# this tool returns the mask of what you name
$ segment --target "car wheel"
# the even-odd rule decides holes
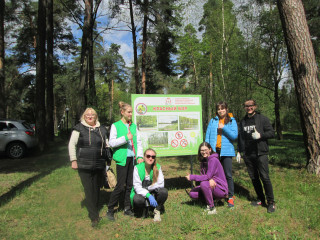
[[[25,145],[22,143],[16,142],[14,143],[10,143],[7,148],[6,152],[8,157],[16,159],[18,158],[22,158],[25,155],[26,149]]]

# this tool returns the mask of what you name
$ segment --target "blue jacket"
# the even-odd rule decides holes
[[[221,149],[220,156],[231,156],[231,157],[235,156],[235,152],[234,147],[232,143],[232,141],[236,140],[238,136],[238,129],[236,121],[232,116],[230,122],[223,127],[222,130]],[[217,136],[217,132],[219,121],[219,119],[217,115],[216,117],[211,119],[207,128],[205,140],[207,142],[210,144],[214,151],[216,151]]]

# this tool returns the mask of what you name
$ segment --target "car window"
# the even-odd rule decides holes
[[[18,129],[14,124],[10,123],[8,123],[8,128],[11,130],[18,130]]]
[[[28,123],[26,122],[22,122],[22,125],[27,129],[33,130],[32,126]]]
[[[0,122],[0,131],[6,131],[7,130],[7,126],[5,122]]]

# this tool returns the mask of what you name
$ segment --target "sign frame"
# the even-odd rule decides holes
[[[137,126],[142,142],[142,146],[144,151],[149,148],[153,148],[157,152],[157,156],[161,157],[166,156],[174,156],[197,155],[199,146],[203,141],[202,110],[202,103],[201,95],[184,95],[180,94],[176,95],[154,94],[132,94],[131,97],[133,112],[132,120]]]

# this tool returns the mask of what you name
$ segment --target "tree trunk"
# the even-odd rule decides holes
[[[137,51],[136,34],[136,29],[134,20],[133,9],[132,0],[129,0],[130,9],[131,27],[133,43],[134,61],[134,70],[135,84],[136,94],[138,94],[140,93],[139,82],[139,73],[138,58]]]
[[[147,42],[147,33],[148,15],[148,0],[145,0],[144,5],[144,17],[143,28],[143,32],[142,51],[142,64],[141,68],[142,72],[142,80],[141,82],[142,94],[145,94],[146,92],[146,60],[147,54],[146,56]]]
[[[54,105],[53,82],[53,27],[53,0],[47,0],[47,7],[46,5],[47,13],[46,15],[47,19],[46,33],[47,35],[47,60],[46,67],[47,69],[46,74],[47,84],[46,91],[47,89],[46,100],[46,123],[47,137],[49,141],[53,141],[54,139],[54,121],[53,117]]]
[[[0,0],[0,118],[5,118],[6,108],[5,86],[5,51],[4,32],[4,14],[5,4],[5,0]]]
[[[318,176],[320,175],[320,108],[320,90],[319,73],[307,23],[303,6],[301,0],[278,0],[277,3],[288,50],[289,58],[294,80],[299,106],[302,126],[305,143],[307,151],[307,168],[309,172],[314,173]]]
[[[280,107],[279,90],[279,84],[276,78],[275,82],[274,97],[274,102],[275,118],[275,122],[276,120],[275,126],[277,134],[277,139],[279,140],[283,140],[282,127],[280,117]]]
[[[39,0],[38,5],[38,14],[37,31],[36,54],[36,105],[36,129],[37,135],[39,139],[39,144],[40,152],[44,150],[46,146],[46,122],[45,99],[45,51],[46,29],[46,24],[44,24],[46,21],[46,0]]]
[[[111,80],[111,83],[109,83],[109,94],[110,100],[109,115],[109,122],[112,123],[113,121],[113,109],[114,93],[114,80]]]
[[[208,113],[208,118],[209,122],[213,116],[213,112],[214,106],[213,108],[214,98],[214,89],[213,74],[213,70],[212,72],[213,66],[213,54],[211,50],[210,53],[210,58],[209,81],[209,98]]]
[[[222,0],[221,10],[222,18],[222,33],[221,50],[220,68],[221,79],[223,84],[224,92],[223,90],[223,95],[226,96],[226,89],[224,75],[224,71],[223,64],[224,60],[224,56],[225,40],[226,42],[225,35],[225,28],[224,11],[224,0]]]
[[[89,33],[93,31],[90,29],[93,25],[91,24],[92,14],[93,9],[92,0],[85,0],[85,11],[83,28],[82,43],[81,47],[80,78],[79,91],[78,99],[77,114],[76,119],[80,119],[80,116],[87,106],[88,104],[88,95],[89,78],[90,44],[90,36],[91,38],[92,40],[92,34]]]
[[[89,35],[87,39],[88,40],[89,54],[89,67],[88,71],[89,77],[88,75],[89,85],[89,93],[88,102],[90,106],[98,107],[97,106],[97,101],[95,83],[94,70],[93,51],[93,30],[94,26],[93,15],[93,0],[90,0],[90,12],[89,21],[90,19],[89,27],[90,25],[89,31]]]

